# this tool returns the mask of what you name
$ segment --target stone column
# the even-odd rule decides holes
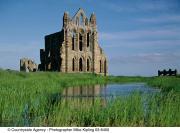
[[[68,33],[66,32],[68,32],[66,28],[65,30],[65,72],[67,72],[68,58]]]
[[[94,33],[93,37],[92,46],[93,44],[92,48],[93,46],[93,52],[92,50],[93,56],[93,61],[92,59],[93,63],[93,73],[97,73],[98,71],[98,51],[97,38],[97,33],[95,30],[94,32],[93,35]]]

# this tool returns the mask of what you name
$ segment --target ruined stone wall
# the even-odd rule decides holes
[[[45,37],[45,63],[46,61],[45,66],[45,70],[50,71],[60,71],[61,64],[60,51],[61,44],[63,41],[63,32],[59,32],[52,34]]]
[[[63,20],[63,27],[61,31],[47,36],[45,38],[45,50],[41,50],[40,53],[41,62],[40,66],[41,70],[50,71],[54,71],[69,72],[73,73],[74,72],[84,72],[101,74],[106,75],[107,73],[107,59],[101,47],[99,46],[98,41],[98,34],[96,22],[96,18],[95,14],[91,14],[91,15],[90,19],[88,19],[83,10],[79,9],[75,16],[71,18],[67,12],[64,13]]]
[[[60,50],[62,46],[62,42],[64,41],[63,34],[62,30],[61,32],[59,32],[49,35],[45,36],[45,49],[40,49],[40,58],[41,64],[39,64],[39,70],[46,71],[61,71],[61,54]]]
[[[20,71],[30,72],[34,72],[37,71],[37,64],[32,60],[27,58],[23,58],[21,59],[20,60]]]

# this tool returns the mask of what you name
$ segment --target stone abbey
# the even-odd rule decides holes
[[[71,73],[83,72],[86,73],[94,73],[98,74],[107,75],[108,65],[107,57],[105,56],[104,52],[98,43],[98,34],[96,22],[96,17],[94,13],[91,14],[90,19],[87,18],[84,11],[80,8],[76,14],[71,19],[67,12],[64,13],[63,20],[63,26],[61,31],[45,36],[45,49],[40,49],[40,58],[41,64],[38,65],[39,70],[44,71],[57,71]]]

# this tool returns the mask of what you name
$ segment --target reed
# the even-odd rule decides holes
[[[19,126],[28,125],[26,118],[26,117],[30,118],[35,116],[40,117],[45,116],[47,112],[46,108],[48,100],[48,96],[54,93],[61,93],[61,91],[65,88],[69,86],[73,86],[89,84],[99,84],[104,83],[106,79],[105,79],[100,76],[95,75],[91,74],[66,74],[55,72],[48,72],[44,73],[42,72],[32,73],[28,73],[12,71],[8,71],[0,70],[0,125],[3,126]]]
[[[134,93],[127,97],[120,97],[114,100],[109,103],[103,104],[101,99],[95,99],[94,104],[88,104],[91,102],[87,101],[87,102],[83,101],[81,102],[77,100],[70,100],[66,103],[65,99],[59,104],[52,108],[52,111],[46,121],[43,125],[48,126],[179,126],[180,124],[179,108],[180,104],[179,96],[173,93],[175,92],[171,92],[167,95],[149,95],[143,96],[138,93]],[[143,102],[145,97],[147,103]]]
[[[152,79],[147,81],[149,82],[147,82],[149,85],[157,87],[166,92],[168,92],[172,90],[177,91],[175,92],[180,92],[180,78],[179,76],[175,77],[171,76],[173,77],[168,76],[164,76],[162,77],[156,77],[150,78]]]
[[[180,95],[179,91],[180,85],[180,79],[177,77],[153,77],[149,78],[141,77],[117,77],[111,76],[105,77],[92,74],[69,74],[54,72],[44,72],[28,73],[13,71],[0,70],[0,126],[180,126],[180,114],[179,116],[180,108]],[[160,87],[165,92],[152,96],[148,96],[146,110],[144,110],[144,104],[142,101],[142,97],[137,92],[128,97],[124,98],[120,97],[110,102],[112,103],[102,104],[102,99],[95,99],[94,103],[86,103],[84,100],[80,105],[78,101],[69,101],[68,103],[64,100],[53,105],[50,97],[54,94],[61,93],[66,88],[70,86],[89,85],[111,83],[126,83],[129,82],[145,82],[152,86]]]

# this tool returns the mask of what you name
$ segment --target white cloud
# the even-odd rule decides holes
[[[136,21],[138,22],[149,23],[153,24],[151,23],[180,23],[180,15],[161,15],[161,16],[150,18],[138,18]]]
[[[142,41],[144,40],[149,41],[151,42],[152,40],[158,42],[158,40],[167,40],[168,43],[168,40],[172,40],[174,41],[178,40],[179,43],[180,37],[180,30],[179,28],[175,28],[173,29],[157,29],[141,30],[133,30],[129,31],[115,32],[101,32],[99,33],[99,37],[101,41],[119,41],[117,42],[128,41],[140,40]]]
[[[163,64],[163,63],[167,64],[176,63],[180,63],[180,61],[178,61],[180,57],[180,54],[175,54],[171,53],[173,54],[157,53],[137,53],[139,54],[127,55],[112,57],[110,58],[110,62],[114,63],[118,63],[133,64],[133,63],[137,64],[141,63],[139,64],[145,64],[143,63],[148,64],[146,63],[155,64]]]
[[[180,44],[180,40],[163,40],[147,41],[149,40],[143,41],[139,40],[133,41],[124,41],[118,40],[120,41],[113,42],[115,41],[111,42],[102,43],[103,47],[110,48],[121,48],[123,46],[127,48],[129,47],[134,48],[139,48],[143,47],[148,49],[148,48],[152,47],[150,48],[157,48],[162,47],[162,49],[166,47],[170,48],[168,47],[170,47],[175,50],[178,50],[178,48],[180,48]],[[179,50],[180,51],[180,49]]]
[[[180,69],[180,62],[179,57],[180,59],[180,53],[175,53],[177,54],[171,53],[172,54],[160,53],[136,53],[138,54],[128,55],[124,55],[114,56],[110,58],[109,57],[109,62],[110,68],[113,67],[113,69],[110,69],[110,72],[116,75],[141,75],[143,72],[143,75],[150,76],[152,76],[157,75],[157,71],[159,70],[172,68],[170,69],[177,69],[179,73]]]
[[[179,3],[175,1],[171,1],[171,2],[163,0],[153,1],[139,1],[137,0],[132,2],[126,3],[127,2],[123,3],[119,3],[119,4],[115,2],[111,2],[107,1],[102,4],[105,8],[109,9],[115,12],[121,13],[122,12],[136,12],[155,11],[153,12],[162,11],[167,11],[175,9],[178,9]]]

